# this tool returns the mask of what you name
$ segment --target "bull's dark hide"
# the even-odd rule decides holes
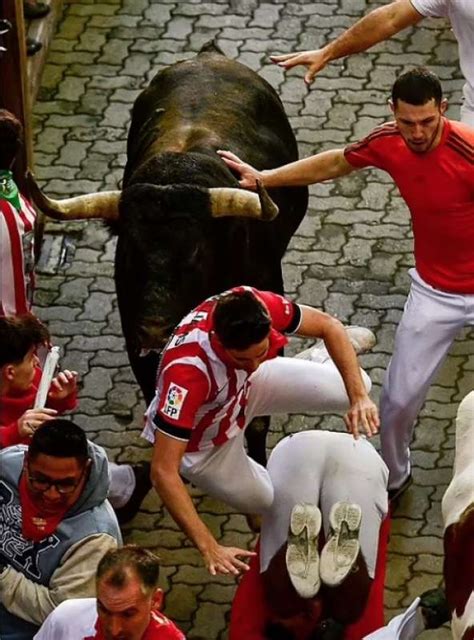
[[[229,149],[259,169],[272,168],[297,159],[297,145],[280,100],[273,88],[249,68],[228,58],[211,42],[195,57],[160,71],[134,104],[127,146],[127,157],[120,208],[118,241],[115,270],[119,309],[131,365],[148,402],[153,394],[158,353],[162,348],[171,330],[186,312],[207,297],[235,285],[246,284],[279,292],[283,291],[281,260],[289,241],[303,217],[307,207],[307,188],[275,189],[269,193],[280,209],[280,215],[272,222],[262,222],[245,218],[211,219],[208,196],[200,187],[239,187],[236,178],[215,153],[217,149]],[[144,348],[158,350],[145,357],[139,357]]]

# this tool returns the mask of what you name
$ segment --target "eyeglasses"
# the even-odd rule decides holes
[[[30,488],[34,491],[40,493],[44,493],[54,486],[57,492],[61,495],[67,495],[73,493],[82,480],[89,465],[86,465],[77,481],[67,479],[63,480],[53,481],[44,477],[35,476],[30,474],[29,469],[27,469]]]

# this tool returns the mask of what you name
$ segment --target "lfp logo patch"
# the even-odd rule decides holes
[[[170,418],[176,420],[178,419],[186,396],[188,392],[188,390],[174,383],[170,383],[168,388],[166,400],[162,412]]]

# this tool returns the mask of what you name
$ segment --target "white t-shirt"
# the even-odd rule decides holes
[[[459,45],[459,49],[460,67],[467,82],[464,86],[464,95],[466,107],[474,112],[474,0],[410,0],[414,8],[422,15],[428,17],[442,17],[449,18],[451,25]]]
[[[97,618],[97,611],[96,598],[81,598],[79,599],[71,599],[64,601],[48,616],[38,632],[34,637],[34,640],[76,640],[82,640],[87,637],[95,635],[95,626]]]

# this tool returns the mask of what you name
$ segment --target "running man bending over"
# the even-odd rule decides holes
[[[273,501],[273,487],[266,470],[246,455],[244,447],[244,430],[255,416],[318,411],[348,411],[345,418],[348,429],[356,436],[361,432],[371,435],[378,429],[378,412],[367,393],[370,388],[370,379],[360,368],[348,334],[359,352],[372,346],[374,338],[369,330],[358,328],[345,329],[335,318],[310,307],[295,304],[279,295],[246,287],[237,287],[220,296],[208,299],[186,316],[177,327],[163,353],[158,373],[156,395],[148,409],[144,436],[155,444],[152,465],[153,484],[172,516],[200,551],[211,574],[222,573],[238,573],[248,567],[240,558],[252,556],[252,552],[220,545],[200,519],[179,474],[201,489],[244,513],[257,514],[268,508]],[[319,362],[276,356],[287,341],[284,332],[323,339],[327,348],[315,349]]]

